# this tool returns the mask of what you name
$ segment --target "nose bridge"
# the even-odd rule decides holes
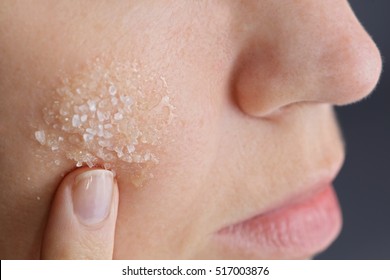
[[[308,1],[289,1],[290,5],[285,9],[274,11],[273,18],[269,18],[264,24],[269,23],[265,38],[262,33],[263,28],[257,33],[253,35],[253,40],[257,42],[251,44],[250,59],[246,59],[247,67],[242,66],[242,77],[238,79],[239,104],[251,114],[260,116],[287,105],[300,102],[320,102],[341,105],[357,101],[369,94],[377,83],[381,69],[381,59],[377,47],[356,18],[347,1]]]

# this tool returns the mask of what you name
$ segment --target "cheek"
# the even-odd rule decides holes
[[[84,165],[91,167],[97,166],[118,171],[124,169],[137,171],[143,170],[142,175],[153,176],[151,172],[144,172],[150,170],[160,162],[159,156],[166,135],[174,119],[174,112],[175,108],[171,99],[167,83],[163,76],[147,70],[145,66],[134,60],[127,60],[107,59],[100,57],[86,63],[83,68],[70,75],[64,73],[60,74],[59,86],[48,91],[47,99],[41,113],[41,118],[32,124],[35,139],[42,147],[38,150],[53,160],[49,164],[60,166],[72,160],[77,168]],[[136,186],[148,178],[133,181]]]

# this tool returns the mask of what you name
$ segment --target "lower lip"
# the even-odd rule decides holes
[[[278,259],[307,258],[325,249],[337,236],[341,230],[342,218],[338,201],[336,195],[332,186],[328,186],[303,201],[292,203],[288,205],[255,217],[238,224],[227,227],[218,232],[218,237],[230,247],[235,250],[240,249],[244,251],[247,257],[274,259]]]

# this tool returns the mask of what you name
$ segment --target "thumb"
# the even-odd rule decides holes
[[[82,168],[74,171],[66,176],[60,185],[53,201],[42,245],[41,258],[46,259],[112,259],[114,245],[115,227],[117,215],[118,201],[118,188],[112,172],[107,170]]]

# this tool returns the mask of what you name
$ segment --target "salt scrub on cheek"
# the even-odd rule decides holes
[[[127,163],[139,166],[158,165],[159,159],[155,152],[162,143],[162,139],[174,117],[174,107],[171,103],[167,84],[164,77],[145,71],[138,62],[121,62],[114,60],[107,63],[99,58],[87,64],[86,68],[72,76],[62,75],[61,86],[52,91],[54,101],[43,109],[42,116],[44,121],[43,125],[38,125],[34,135],[36,140],[56,155],[53,164],[60,165],[63,158],[74,160],[77,167],[84,165],[91,167],[98,166],[115,170],[118,164]]]

